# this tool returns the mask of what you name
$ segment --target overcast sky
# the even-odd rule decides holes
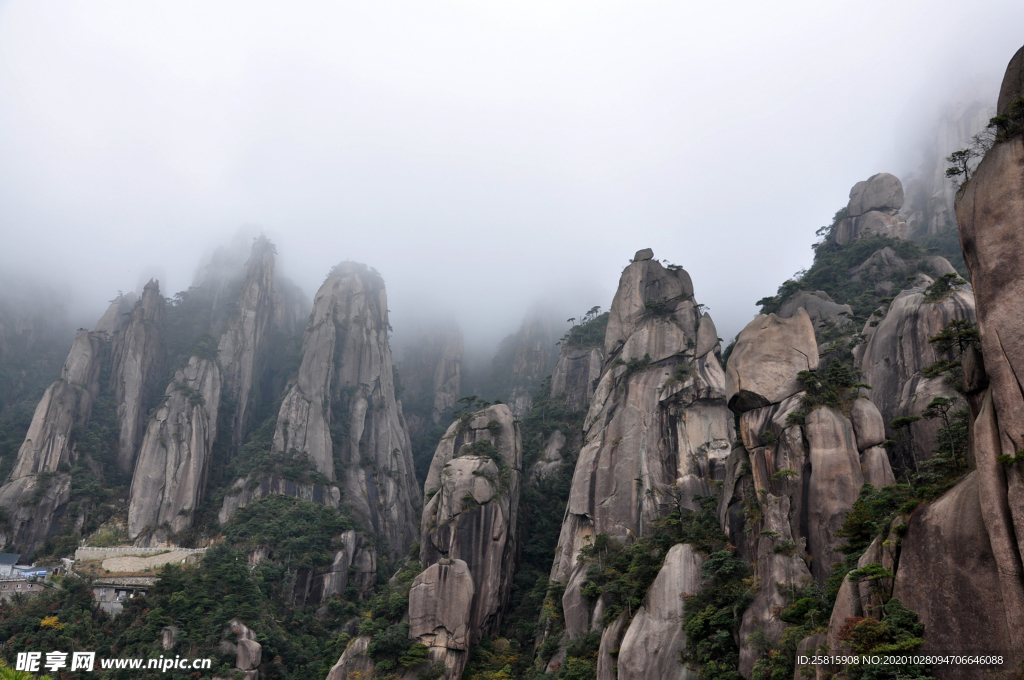
[[[144,276],[159,275],[165,295],[187,287],[203,256],[244,229],[265,231],[277,244],[283,268],[311,297],[333,264],[351,258],[374,266],[385,276],[396,334],[424,313],[457,315],[471,344],[515,330],[529,306],[540,299],[573,313],[610,304],[621,269],[639,247],[687,269],[727,341],[755,314],[754,302],[811,261],[814,233],[846,201],[850,186],[874,173],[911,171],[913,152],[942,106],[979,93],[993,102],[1006,63],[1024,41],[1023,2],[731,2],[364,2],[24,2],[0,2],[0,267],[70,285],[76,311],[94,319],[117,290],[140,289]]]

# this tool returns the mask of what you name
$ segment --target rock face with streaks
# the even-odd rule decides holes
[[[130,537],[143,546],[167,541],[169,534],[179,532],[192,525],[192,512],[200,505],[208,471],[213,444],[217,435],[217,418],[223,381],[216,361],[193,356],[185,367],[177,371],[166,391],[164,401],[148,424],[136,465],[131,488],[128,528]]]
[[[0,534],[0,539],[9,551],[14,550],[28,557],[45,541],[54,525],[65,513],[71,494],[70,466],[76,461],[77,456],[72,438],[72,427],[88,425],[94,403],[101,390],[100,375],[104,363],[109,362],[110,347],[107,332],[90,332],[83,329],[78,332],[61,370],[61,377],[47,388],[35,410],[24,441],[20,447],[11,474],[0,489],[0,505],[9,515],[8,525]],[[101,319],[113,324],[119,316],[125,298],[118,297]]]
[[[472,584],[472,596],[467,623],[469,644],[476,644],[483,636],[496,634],[509,601],[518,552],[519,531],[518,520],[522,472],[522,449],[518,425],[507,405],[499,404],[482,409],[452,424],[438,445],[424,487],[426,498],[421,527],[421,561],[428,568],[444,560],[464,565]]]
[[[527,316],[515,339],[511,368],[511,389],[508,402],[513,413],[517,417],[524,416],[532,404],[533,393],[542,380],[550,374],[557,360],[558,354],[556,344],[557,332],[549,317],[538,309]]]
[[[900,555],[894,595],[918,614],[925,627],[927,644],[923,653],[950,649],[949,644],[966,653],[994,649],[1010,651],[1016,634],[1010,630],[998,566],[985,525],[980,494],[979,473],[974,472],[937,501],[913,513],[908,524]]]
[[[451,411],[462,390],[462,360],[464,351],[463,335],[454,320],[441,322],[418,330],[413,336],[413,340],[395,349],[402,387],[402,397],[403,410],[411,433],[415,436],[429,428],[429,424],[436,424]]]
[[[618,659],[618,680],[646,680],[650,678],[662,678],[668,680],[696,680],[698,674],[679,662],[680,655],[686,648],[686,635],[683,629],[684,599],[695,594],[701,589],[701,569],[704,559],[688,544],[677,544],[670,549],[658,574],[647,593],[644,601],[626,630],[619,648]]]
[[[880,320],[877,316],[868,321],[863,332],[866,341],[854,350],[858,368],[862,371],[862,381],[871,386],[870,398],[880,412],[890,440],[897,437],[890,424],[898,416],[920,416],[934,397],[957,398],[957,393],[940,378],[928,378],[923,373],[924,369],[943,357],[929,340],[954,319],[975,320],[975,301],[971,286],[967,284],[944,295],[941,299],[929,298],[925,287],[913,287],[898,293]],[[937,420],[919,420],[912,425],[915,457],[919,460],[930,458],[935,445],[935,437],[940,424]],[[932,282],[931,277],[925,277],[927,285]]]
[[[559,354],[558,360],[552,374],[551,385],[551,396],[564,398],[567,407],[575,411],[582,411],[587,409],[593,396],[604,362],[603,347],[577,348],[563,347]]]
[[[841,561],[841,556],[834,550],[845,544],[845,540],[836,536],[858,496],[864,480],[852,425],[843,415],[828,407],[820,407],[807,415],[803,431],[808,442],[810,471],[807,512],[808,518],[808,547],[813,558],[811,566],[814,575],[819,582],[825,582],[835,563]]]
[[[71,464],[73,458],[71,436],[71,429],[77,423],[86,423],[89,419],[94,401],[100,391],[99,376],[108,346],[103,337],[81,329],[76,337],[61,372],[61,378],[48,388],[37,406],[25,440],[20,449],[10,479],[15,480],[34,474],[56,471],[61,463]]]
[[[458,559],[441,558],[416,577],[409,592],[409,636],[429,648],[428,658],[430,662],[443,664],[445,668],[444,678],[460,678],[468,658],[473,632],[471,625],[471,614],[475,597],[475,584],[466,562]]]
[[[373,533],[386,539],[393,556],[405,554],[418,535],[419,515],[411,448],[407,428],[395,395],[392,358],[387,335],[389,330],[387,300],[383,279],[367,266],[347,261],[335,267],[314,298],[313,310],[303,339],[301,364],[296,379],[290,384],[279,412],[273,442],[273,451],[299,450],[307,453],[319,472],[340,485],[342,494],[358,519]]]
[[[777,617],[777,611],[788,604],[788,599],[782,588],[787,585],[801,586],[809,584],[812,580],[811,574],[801,555],[797,554],[795,537],[792,527],[790,501],[788,496],[765,493],[763,505],[763,529],[759,532],[754,552],[756,558],[754,565],[758,588],[753,601],[743,614],[739,634],[740,640],[744,642],[740,648],[740,673],[745,677],[749,677],[759,655],[755,646],[745,642],[750,635],[761,629],[769,639],[779,640],[787,626]]]
[[[218,514],[218,519],[221,525],[226,524],[236,511],[255,501],[274,495],[284,495],[305,500],[322,505],[338,508],[340,503],[340,492],[337,486],[298,482],[273,474],[258,474],[254,473],[246,477],[237,479],[228,490],[224,498],[221,509]]]
[[[161,382],[166,379],[164,342],[166,306],[157,281],[152,280],[146,284],[141,298],[131,311],[127,321],[115,336],[113,342],[111,380],[117,411],[118,434],[117,463],[123,472],[131,473],[146,425],[146,416],[159,397]]]
[[[267,239],[261,236],[253,245],[234,310],[218,342],[218,359],[222,371],[225,390],[235,398],[235,407],[231,434],[233,445],[238,446],[251,418],[251,405],[254,400],[254,392],[258,390],[261,373],[267,362],[266,352],[274,316],[275,298],[275,248]]]
[[[910,518],[897,573],[896,593],[909,605],[915,603],[925,625],[926,648],[934,651],[952,643],[965,650],[982,644],[1007,650],[1005,670],[1015,667],[1024,656],[1024,477],[1020,464],[1004,464],[998,457],[1015,457],[1024,446],[1024,398],[1020,376],[1024,374],[1024,347],[1019,310],[1024,303],[1024,279],[1018,265],[1024,251],[1024,145],[1012,104],[1020,95],[1024,47],[1010,59],[1000,93],[996,114],[1006,117],[995,142],[958,196],[955,204],[961,243],[976,298],[981,361],[972,352],[964,356],[965,382],[971,394],[971,449],[977,469],[932,505],[918,510]],[[982,677],[981,671],[957,673],[937,668],[937,677]]]
[[[679,506],[696,509],[695,495],[709,493],[711,482],[724,476],[723,464],[732,444],[731,417],[726,405],[726,381],[719,358],[719,345],[710,316],[698,309],[689,275],[679,267],[667,268],[653,259],[653,252],[640,250],[622,274],[610,311],[604,345],[606,360],[585,421],[583,443],[571,485],[570,495],[550,578],[568,583],[562,600],[569,639],[589,631],[594,614],[578,587],[586,577],[586,564],[577,563],[577,555],[595,533],[628,543],[644,533],[653,521]]]

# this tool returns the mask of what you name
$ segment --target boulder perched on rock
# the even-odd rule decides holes
[[[888,173],[879,173],[872,176],[866,181],[857,182],[851,190],[847,208],[850,216],[855,217],[866,213],[872,210],[898,210],[903,206],[904,194],[902,184],[896,176]]]
[[[774,314],[759,315],[740,332],[726,368],[726,395],[730,408],[737,413],[781,402],[802,389],[796,375],[801,371],[818,369],[818,353],[814,330],[810,317],[804,308],[798,307],[791,318],[782,318]]]
[[[879,173],[864,181],[858,182],[851,190],[846,216],[837,223],[832,235],[835,242],[842,245],[859,239],[874,236],[883,236],[893,238],[908,238],[910,231],[909,227],[899,211],[904,201],[904,193],[902,184],[898,178],[888,173]]]

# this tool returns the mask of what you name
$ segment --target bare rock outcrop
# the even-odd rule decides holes
[[[624,270],[612,305],[605,338],[606,361],[584,424],[584,436],[550,578],[568,583],[562,600],[570,639],[589,630],[593,613],[577,587],[585,577],[585,565],[576,563],[578,552],[593,535],[602,533],[627,543],[674,507],[696,508],[694,495],[710,493],[710,482],[721,479],[733,436],[725,395],[725,377],[717,354],[717,335],[711,343],[712,325],[694,300],[690,278],[682,268],[664,266],[643,250]],[[699,328],[706,328],[702,342]]]
[[[559,430],[555,430],[548,439],[538,459],[530,469],[530,476],[534,479],[542,479],[552,476],[563,464],[565,451],[568,441],[563,433]]]
[[[285,495],[338,509],[340,502],[340,491],[337,486],[298,482],[275,475],[263,475],[253,474],[236,480],[228,490],[224,498],[221,509],[218,514],[218,520],[221,525],[226,524],[238,509],[245,507],[255,501],[273,495]]]
[[[978,473],[973,473],[935,502],[918,510],[910,517],[899,560],[894,595],[918,614],[925,627],[924,653],[955,649],[964,653],[988,653],[992,650],[1012,651],[1015,634],[1010,628],[1002,596],[999,570],[984,523]]]
[[[372,677],[374,672],[374,662],[368,653],[370,637],[362,636],[354,639],[350,642],[338,661],[331,669],[325,680],[362,680]]]
[[[86,423],[89,419],[94,401],[100,390],[99,376],[108,346],[102,335],[91,333],[83,329],[78,332],[61,372],[61,378],[48,388],[36,408],[25,439],[19,450],[18,457],[10,477],[11,481],[34,474],[57,471],[59,463],[72,463],[71,430],[76,423]]]
[[[474,585],[468,625],[470,643],[475,644],[481,637],[496,633],[509,600],[517,556],[519,535],[518,515],[522,468],[522,451],[519,429],[507,404],[498,404],[481,410],[464,420],[457,421],[449,428],[435,452],[424,488],[426,498],[421,527],[421,558],[425,567],[444,559],[463,562]]]
[[[836,227],[833,237],[838,244],[845,244],[859,239],[877,235],[899,238],[908,238],[911,231],[899,211],[903,204],[904,194],[902,184],[898,178],[888,173],[879,173],[864,181],[859,182],[851,189],[846,218],[842,219]]]
[[[22,553],[23,558],[28,559],[48,538],[52,526],[65,515],[71,496],[71,475],[67,473],[58,473],[54,475],[29,475],[12,480],[0,488],[0,506],[8,512],[7,526],[0,530],[0,543],[8,546],[7,550],[16,550]],[[26,499],[33,499],[31,504],[22,503]]]
[[[165,394],[165,400],[148,424],[136,465],[131,490],[128,527],[130,537],[147,545],[165,541],[170,533],[180,532],[192,525],[192,513],[200,504],[216,435],[222,380],[216,361],[193,356],[185,367],[177,371]]]
[[[578,348],[562,347],[551,380],[551,396],[563,398],[567,407],[575,411],[585,410],[589,405],[596,388],[596,382],[600,375],[604,362],[604,353],[602,347]]]
[[[757,590],[753,601],[743,614],[739,634],[741,644],[739,671],[745,677],[750,677],[753,667],[760,655],[758,649],[746,640],[759,629],[772,642],[779,641],[786,627],[785,623],[779,619],[777,613],[789,603],[787,596],[782,590],[785,586],[807,586],[812,580],[811,574],[798,549],[791,526],[790,499],[786,495],[776,496],[766,492],[762,506],[764,520],[757,539],[755,567]]]
[[[233,313],[229,318],[218,344],[218,359],[223,374],[224,389],[235,398],[236,402],[232,426],[232,443],[238,446],[251,417],[251,405],[259,381],[261,369],[265,367],[268,336],[274,317],[275,295],[275,248],[265,237],[261,236],[253,244]]]
[[[871,386],[870,399],[877,407],[886,425],[888,438],[896,438],[890,422],[897,417],[920,415],[935,396],[956,398],[957,394],[940,379],[927,379],[921,371],[942,357],[928,340],[938,333],[953,319],[975,320],[975,299],[970,286],[966,285],[950,292],[940,300],[930,301],[922,288],[912,288],[900,292],[892,302],[880,323],[870,319],[862,334],[868,339],[854,350],[857,366],[861,371],[863,381]],[[938,421],[921,420],[913,424],[913,439],[916,458],[922,460],[931,456],[937,431],[940,426]]]
[[[354,530],[348,530],[341,535],[341,549],[335,553],[331,565],[318,569],[298,569],[292,597],[295,606],[315,606],[323,604],[336,595],[344,594],[351,578],[357,590],[363,596],[371,595],[377,580],[377,556],[375,547],[363,536]],[[324,610],[317,615],[327,612]]]
[[[623,637],[618,656],[618,680],[647,680],[651,678],[670,680],[696,680],[697,673],[680,663],[680,655],[686,648],[686,636],[683,629],[684,599],[696,594],[701,588],[701,567],[704,560],[689,544],[677,544],[670,549],[658,574]]]
[[[740,332],[726,368],[726,393],[730,408],[738,412],[760,408],[783,401],[802,389],[796,377],[800,371],[818,369],[818,352],[814,329],[807,311],[802,307],[797,307],[791,318],[782,318],[774,314],[759,315]]]
[[[91,332],[80,328],[64,362],[59,379],[47,388],[37,406],[9,477],[0,491],[0,507],[6,510],[10,518],[8,529],[0,534],[7,548],[29,556],[46,540],[53,525],[65,512],[71,493],[70,467],[77,459],[71,432],[75,426],[87,427],[94,404],[101,391],[100,376],[104,366],[110,363],[110,333],[117,333],[126,321],[125,308],[135,296],[118,296],[101,318],[99,325],[104,330]]]
[[[475,591],[474,581],[466,563],[462,560],[442,558],[416,577],[409,592],[409,636],[429,647],[428,660],[433,663],[439,662],[445,665],[445,678],[460,678],[468,658],[472,631],[470,623]]]
[[[383,278],[367,266],[347,261],[335,267],[317,293],[303,341],[302,358],[297,378],[289,387],[279,412],[273,443],[273,451],[299,450],[307,453],[320,473],[337,482],[356,516],[376,534],[386,538],[394,556],[405,554],[418,535],[418,503],[409,435],[395,396],[392,357],[387,335],[389,331],[387,301]],[[335,460],[345,467],[336,475]]]
[[[166,307],[165,299],[160,293],[158,281],[152,280],[145,285],[142,296],[113,340],[111,379],[117,412],[118,435],[117,450],[117,464],[124,473],[131,473],[146,426],[145,419],[159,395],[159,390],[166,379],[164,342]]]
[[[840,305],[836,303],[823,291],[798,291],[784,302],[777,313],[780,318],[792,318],[799,307],[805,310],[813,324],[817,343],[821,344],[824,334],[831,329],[845,329],[852,325],[853,308],[849,305]]]
[[[125,325],[127,317],[131,315],[138,298],[134,292],[120,294],[112,301],[105,312],[93,327],[93,333],[104,333],[111,337]]]
[[[809,448],[809,460],[811,471],[807,510],[808,522],[808,547],[812,557],[812,572],[819,583],[824,583],[831,571],[832,565],[841,560],[835,549],[845,544],[845,540],[835,535],[845,521],[846,515],[857,499],[864,480],[852,425],[843,415],[827,407],[820,407],[807,415],[804,430]]]

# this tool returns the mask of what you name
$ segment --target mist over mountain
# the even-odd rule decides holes
[[[63,667],[57,651],[94,650],[102,662],[150,660],[109,677],[235,680],[901,680],[1017,678],[1024,663],[1024,433],[1024,333],[1024,49],[1019,32],[1024,6],[866,2],[798,6],[452,2],[307,5],[0,4],[0,571],[0,671],[32,671],[33,653],[62,678],[92,675]]]

